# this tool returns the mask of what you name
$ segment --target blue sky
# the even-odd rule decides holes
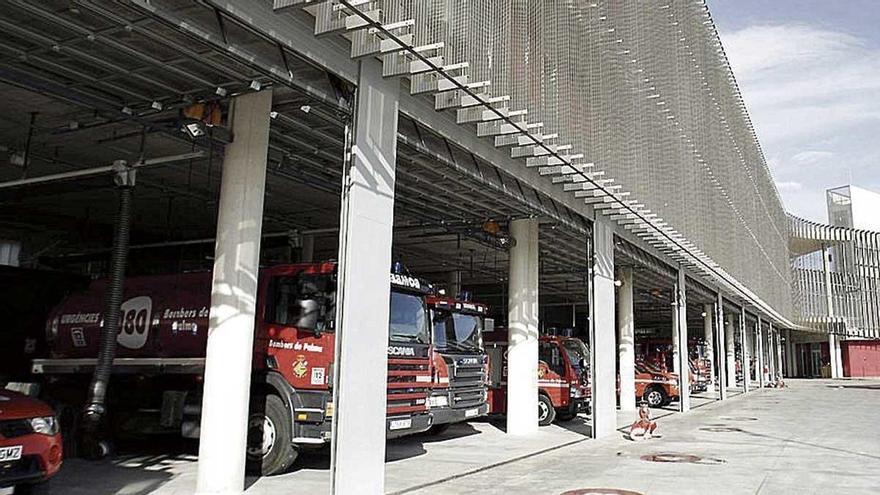
[[[787,209],[797,215],[819,221],[826,221],[824,189],[849,183],[880,192],[880,0],[709,0],[709,6],[747,105],[770,168]]]

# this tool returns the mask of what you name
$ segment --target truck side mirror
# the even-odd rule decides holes
[[[587,360],[585,357],[581,357],[579,360],[579,364],[582,370],[587,370],[588,364]]]
[[[303,299],[295,301],[299,308],[299,314],[293,323],[297,328],[305,330],[316,331],[320,314],[320,304],[314,299]]]

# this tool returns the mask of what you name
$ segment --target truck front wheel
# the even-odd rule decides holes
[[[550,399],[550,398],[545,395],[539,395],[538,399],[538,418],[539,426],[548,426],[556,419],[556,412]]]
[[[283,472],[294,462],[298,454],[297,450],[290,442],[291,437],[292,421],[282,400],[277,395],[268,395],[258,400],[252,402],[248,425],[247,453],[248,469],[252,474],[271,475]]]
[[[645,392],[644,399],[648,404],[648,406],[654,408],[661,407],[667,404],[668,398],[666,394],[662,388],[658,386],[652,386]]]

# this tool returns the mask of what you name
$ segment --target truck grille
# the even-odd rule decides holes
[[[481,405],[485,402],[486,398],[485,392],[487,379],[486,368],[487,359],[485,355],[471,355],[467,356],[448,356],[452,361],[449,366],[450,372],[450,390],[452,394],[452,408],[468,408]]]
[[[431,377],[430,366],[430,360],[426,358],[413,358],[409,359],[397,358],[388,358],[387,411],[388,416],[410,413],[427,412],[426,402],[429,391]]]

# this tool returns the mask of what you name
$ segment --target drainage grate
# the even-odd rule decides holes
[[[711,465],[724,463],[724,460],[716,458],[704,457],[688,454],[663,453],[640,456],[640,459],[644,461],[663,463],[681,463],[702,464]]]
[[[561,495],[644,495],[634,491],[619,489],[607,488],[586,488],[582,489],[570,490],[562,493]]]
[[[716,432],[742,432],[743,430],[739,428],[721,425],[717,426],[704,427],[700,428],[701,431]]]
[[[723,416],[725,417],[721,417],[718,419],[729,421],[758,421],[758,418],[754,417],[738,416]]]

